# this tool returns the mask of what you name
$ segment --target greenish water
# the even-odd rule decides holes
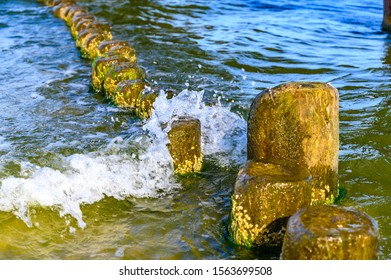
[[[0,98],[0,259],[278,259],[278,253],[264,250],[250,250],[235,246],[228,237],[227,228],[230,198],[238,169],[246,157],[246,116],[252,100],[261,90],[290,81],[313,81],[330,82],[340,92],[340,183],[348,192],[341,204],[363,210],[378,221],[381,236],[382,258],[391,259],[391,158],[390,113],[391,37],[381,31],[382,7],[380,1],[361,1],[343,0],[336,3],[324,0],[312,1],[188,1],[77,1],[99,17],[111,24],[114,37],[129,41],[137,51],[138,63],[147,71],[149,81],[164,90],[173,90],[180,94],[170,101],[159,97],[151,121],[141,122],[126,111],[115,107],[89,89],[91,61],[81,59],[65,23],[54,17],[50,9],[32,0],[0,1]],[[200,118],[203,125],[203,150],[207,161],[201,173],[187,177],[174,176],[160,124],[169,121],[172,115],[185,113]]]

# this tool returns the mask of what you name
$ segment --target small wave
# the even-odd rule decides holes
[[[154,104],[155,108],[150,121],[145,124],[144,128],[161,138],[161,142],[167,142],[166,135],[170,128],[170,124],[179,116],[190,116],[199,119],[201,123],[202,139],[201,145],[203,154],[217,161],[220,166],[227,167],[243,163],[245,159],[247,138],[246,134],[247,126],[246,121],[241,117],[231,111],[229,106],[222,106],[219,99],[215,106],[209,106],[203,101],[204,91],[193,91],[185,89],[172,99],[168,99],[161,93]],[[168,125],[163,131],[159,128],[168,124]]]
[[[168,140],[167,135],[171,122],[178,116],[188,115],[200,119],[202,126],[202,148],[205,155],[224,167],[229,165],[242,163],[245,155],[246,122],[236,114],[231,112],[229,107],[217,106],[207,106],[203,101],[203,92],[185,90],[175,97],[168,100],[163,93],[157,98],[152,116],[142,127],[142,134],[134,133],[134,128],[129,128],[129,134],[133,134],[126,141],[120,137],[113,138],[104,150],[85,154],[75,154],[68,156],[61,156],[60,168],[57,169],[45,166],[37,166],[27,161],[20,163],[24,166],[29,166],[29,173],[21,171],[20,177],[9,177],[3,180],[0,185],[0,211],[12,212],[29,226],[32,226],[29,213],[32,207],[48,207],[57,211],[62,218],[68,214],[77,220],[79,227],[83,228],[87,225],[83,220],[82,205],[95,203],[107,196],[122,200],[129,196],[140,197],[159,197],[170,193],[181,187],[175,180],[172,160],[167,147]]]

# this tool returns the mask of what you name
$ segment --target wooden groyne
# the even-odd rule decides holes
[[[75,46],[81,51],[81,57],[92,60],[91,88],[95,91],[102,94],[108,101],[119,107],[125,108],[132,112],[139,118],[146,119],[150,117],[153,109],[153,104],[159,94],[159,90],[154,88],[148,83],[144,69],[137,62],[136,50],[127,41],[115,40],[110,25],[94,16],[86,7],[78,5],[75,0],[37,0],[51,7],[55,16],[65,21],[75,42]],[[174,170],[178,175],[200,171],[202,166],[201,142],[201,126],[196,122],[190,122],[178,121],[192,116],[175,116],[178,120],[174,122],[168,139],[173,142],[169,145],[169,150],[173,158]],[[192,141],[184,141],[179,133],[188,133],[189,123],[197,123],[197,128],[190,133],[196,136]]]
[[[282,246],[282,259],[377,259],[379,249],[379,235],[376,222],[365,213],[331,205],[338,195],[339,106],[339,93],[331,84],[314,82],[289,82],[263,91],[252,102],[249,113],[248,126],[247,161],[239,171],[231,200],[231,209],[228,229],[233,242],[246,247],[275,246]],[[52,7],[54,15],[63,20],[68,26],[82,57],[91,60],[91,89],[100,93],[114,105],[128,109],[141,119],[148,119],[153,112],[155,100],[159,97],[158,90],[147,90],[150,86],[147,80],[146,73],[138,63],[136,51],[128,41],[115,40],[110,25],[94,16],[86,7],[80,6],[73,0],[40,0],[45,4]],[[201,171],[203,159],[201,151],[201,126],[200,121],[189,116],[176,116],[171,121],[167,136],[169,141],[168,148],[172,157],[174,170],[178,175]],[[384,0],[384,11],[383,28],[389,31],[391,11],[390,1]]]

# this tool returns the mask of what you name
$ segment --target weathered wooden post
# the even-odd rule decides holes
[[[76,40],[78,36],[79,31],[88,28],[88,25],[95,22],[95,20],[96,20],[94,16],[89,14],[78,14],[72,18],[72,21],[70,27],[71,34],[74,40]]]
[[[311,186],[309,183],[310,175],[307,169],[297,166],[287,166],[277,162],[260,162],[248,161],[246,165],[239,171],[232,200],[231,220],[229,229],[231,237],[239,244],[247,247],[258,246],[281,246],[285,231],[286,224],[289,217],[294,214],[297,210],[310,204],[311,200]]]
[[[65,14],[68,8],[76,5],[76,2],[71,0],[69,1],[59,1],[55,3],[54,2],[53,12],[55,16],[61,19],[65,19]]]
[[[250,109],[248,121],[248,162],[239,173],[232,198],[232,204],[230,228],[231,237],[239,244],[247,246],[270,245],[281,244],[287,220],[292,215],[301,208],[313,204],[320,204],[333,202],[338,192],[338,183],[337,179],[338,167],[339,132],[338,115],[338,91],[327,83],[305,83],[288,83],[264,91],[255,98]]]
[[[91,83],[90,81],[91,86],[94,90],[98,92],[102,92],[103,90],[103,86],[104,80],[108,70],[114,65],[123,62],[129,62],[128,58],[120,55],[110,56],[103,55],[94,60],[92,64],[92,68]]]
[[[49,6],[53,6],[55,3],[56,2],[58,1],[54,0],[38,0],[38,2],[41,2],[45,5]]]
[[[255,98],[250,109],[248,124],[248,159],[256,161],[261,160],[280,160],[288,165],[298,165],[308,169],[312,176],[313,189],[312,194],[312,204],[333,202],[338,192],[338,178],[339,120],[338,91],[329,84],[308,82],[302,83],[297,82],[284,84],[264,91]]]
[[[134,49],[130,46],[130,44],[124,41],[116,40],[112,40],[108,41],[102,41],[98,47],[99,56],[106,55],[117,55],[119,54],[128,57],[130,61],[136,63],[136,53]]]
[[[382,26],[383,30],[390,32],[391,30],[391,0],[383,0],[383,17]]]
[[[138,117],[146,119],[150,117],[152,113],[153,108],[154,110],[153,104],[158,96],[158,92],[154,91],[153,92],[149,92],[141,95],[141,97],[137,105],[136,106],[136,114]]]
[[[117,86],[119,82],[126,80],[136,80],[145,78],[145,73],[143,69],[139,67],[136,63],[128,62],[121,62],[112,65],[108,70],[104,78],[103,85],[104,92],[107,99],[112,99],[114,95]]]
[[[135,109],[140,104],[142,96],[143,91],[147,84],[144,80],[126,80],[118,83],[115,91],[113,97],[113,103],[117,106],[122,107],[126,107]]]
[[[71,26],[72,22],[74,16],[79,15],[87,15],[87,10],[83,7],[78,6],[74,5],[76,6],[71,6],[66,9],[64,17],[64,20],[68,26]]]
[[[377,259],[379,252],[379,234],[377,224],[375,220],[363,212],[353,209],[329,205],[318,205],[304,208],[300,210],[289,219],[283,244],[281,258],[288,260],[364,260]]]
[[[104,32],[98,30],[86,37],[86,40],[80,45],[82,57],[92,59],[92,60],[98,57],[98,45],[103,41],[112,39],[112,36],[110,32]]]
[[[168,148],[173,159],[174,169],[177,174],[184,174],[188,173],[199,172],[202,166],[201,138],[201,125],[199,120],[191,117],[179,117],[178,119],[173,121],[171,125],[171,129],[168,133],[169,142]]]

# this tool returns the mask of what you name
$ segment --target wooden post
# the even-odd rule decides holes
[[[383,0],[383,19],[382,26],[383,30],[388,31],[386,32],[391,32],[391,0]]]
[[[173,160],[175,172],[178,174],[184,174],[188,173],[199,172],[202,166],[201,137],[201,125],[199,120],[191,117],[181,117],[173,122],[171,125],[171,129],[168,133],[168,137],[170,141],[168,147]]]
[[[329,205],[318,205],[304,208],[300,210],[289,219],[283,244],[281,258],[287,260],[364,260],[377,259],[379,252],[379,233],[377,224],[375,220],[366,214],[353,208],[348,208]]]
[[[112,66],[122,62],[129,62],[129,59],[127,57],[119,55],[113,56],[109,56],[103,55],[94,60],[92,64],[91,86],[95,91],[100,92],[104,91],[103,90],[103,83],[106,75],[108,71]]]
[[[136,109],[136,107],[140,104],[143,90],[147,84],[144,80],[126,80],[118,83],[118,84],[114,93],[113,100],[112,100],[115,105],[120,107],[124,107]]]
[[[106,74],[104,78],[103,87],[105,95],[107,99],[112,99],[117,86],[119,82],[126,80],[133,80],[144,79],[145,75],[144,70],[134,63],[130,62],[122,62],[115,64],[108,69]]]
[[[240,171],[238,175],[232,200],[231,220],[229,229],[231,237],[236,243],[247,247],[266,246],[281,246],[288,218],[301,208],[310,205],[311,199],[311,193],[310,174],[306,168],[302,168],[298,166],[286,166],[278,162],[260,162],[248,161]]]
[[[307,169],[311,172],[313,185],[312,204],[332,203],[337,195],[338,191],[338,182],[337,177],[338,171],[339,125],[338,91],[329,84],[323,83],[298,82],[284,84],[264,91],[256,97],[251,105],[248,122],[248,159],[256,161],[261,160],[279,160],[288,165],[298,165]]]

